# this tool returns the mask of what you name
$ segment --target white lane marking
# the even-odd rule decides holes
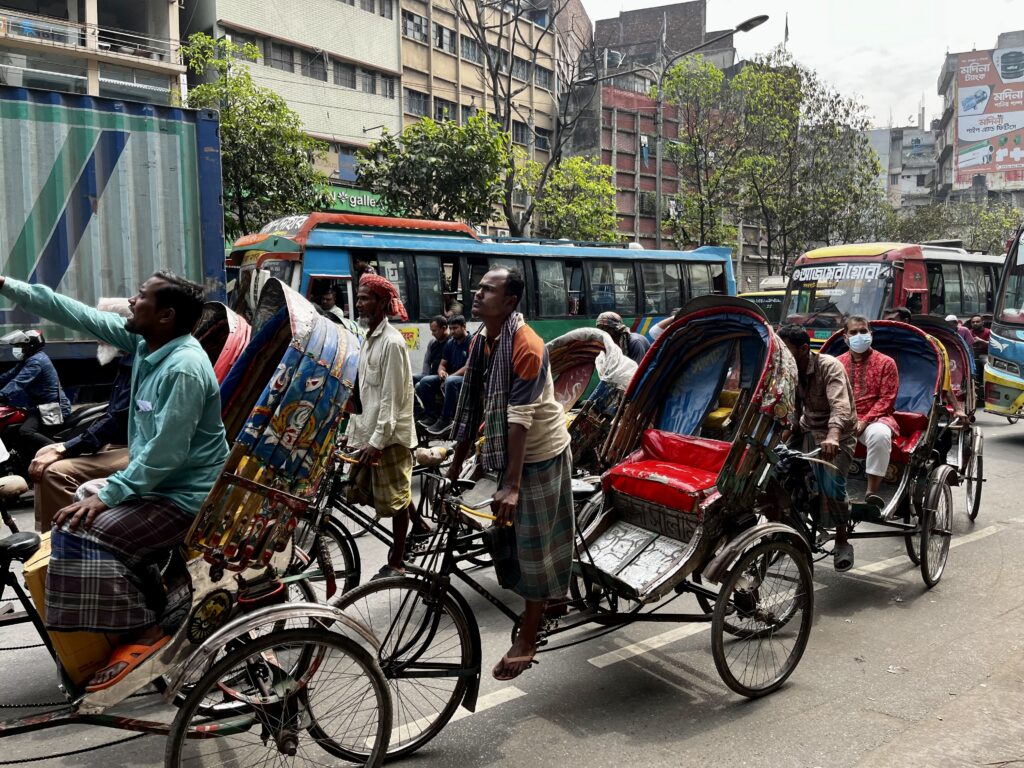
[[[887,570],[901,564],[906,565],[911,568],[915,568],[906,555],[901,555],[854,568],[843,575],[865,575]],[[995,523],[987,527],[969,534],[954,536],[950,544],[950,549],[991,536],[1005,529],[1006,525],[1002,523]]]
[[[485,711],[526,695],[527,692],[514,686],[507,686],[479,697],[474,713],[460,707],[456,713],[448,722],[451,723]],[[421,718],[401,725],[393,729],[391,738],[394,743],[407,740],[412,737],[416,736],[433,723],[436,716],[436,712],[433,716]]]
[[[477,714],[526,695],[527,692],[514,686],[509,685],[482,696],[478,698],[475,712],[470,712],[461,707],[453,717],[450,722],[455,722],[475,714]]]
[[[600,669],[605,668],[614,664],[660,648],[684,638],[710,629],[711,621],[687,624],[652,637],[640,642],[634,643],[589,659],[588,663]],[[824,584],[813,582],[815,592],[828,587]]]

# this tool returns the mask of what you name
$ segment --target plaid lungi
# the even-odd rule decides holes
[[[567,447],[560,455],[546,461],[524,464],[520,486],[519,503],[515,521],[516,543],[521,575],[520,582],[512,589],[526,600],[554,600],[564,598],[568,590],[572,567],[573,546],[575,533],[571,477],[572,473],[571,448]]]
[[[412,490],[411,486],[413,463],[412,453],[410,449],[400,444],[394,444],[383,449],[378,465],[370,467],[360,466],[353,470],[347,494],[350,503],[372,506],[377,514],[383,517],[392,517],[408,507],[412,500]]]
[[[46,576],[46,624],[49,629],[60,631],[95,631],[122,633],[150,626],[159,618],[147,604],[143,571],[154,554],[169,550],[183,541],[195,517],[164,498],[148,498],[126,502],[99,513],[88,528],[71,531],[65,526],[52,530],[51,555]]]

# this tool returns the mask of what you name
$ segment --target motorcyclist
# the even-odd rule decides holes
[[[51,436],[71,413],[70,402],[62,388],[56,371],[51,361],[44,351],[45,339],[38,330],[13,331],[0,339],[0,344],[12,345],[16,364],[12,369],[0,375],[0,403],[26,411],[26,420],[6,433],[11,442],[10,448],[17,450],[26,460],[34,456],[39,449],[53,442]]]

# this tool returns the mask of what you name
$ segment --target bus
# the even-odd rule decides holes
[[[755,304],[763,311],[767,318],[773,326],[778,326],[781,321],[783,304],[787,293],[783,288],[773,290],[763,290],[740,293],[738,296]]]
[[[1024,255],[1021,245],[1024,229],[1024,224],[1016,233],[1008,252],[998,289],[998,298],[990,331],[988,358],[984,368],[985,396],[985,411],[1003,416],[1013,423],[1024,413],[1024,378],[1021,373],[1024,368]]]
[[[430,337],[429,322],[435,316],[469,315],[472,292],[485,272],[494,265],[520,268],[527,281],[522,311],[534,329],[546,342],[574,328],[593,325],[600,312],[615,311],[638,333],[646,334],[654,324],[694,297],[709,294],[736,295],[730,248],[704,246],[691,251],[651,251],[624,246],[586,246],[560,241],[541,243],[494,241],[482,238],[470,227],[461,223],[405,219],[358,214],[312,213],[279,219],[236,241],[227,258],[228,286],[234,308],[247,311],[267,277],[277,277],[315,302],[329,288],[335,289],[338,304],[348,317],[354,317],[354,262],[365,262],[397,286],[410,320],[396,323],[410,349],[414,370],[419,370]]]
[[[913,313],[925,313],[943,317],[953,313],[963,320],[977,314],[990,317],[995,305],[996,288],[1005,257],[969,253],[962,248],[885,242],[832,246],[809,251],[797,260],[792,271],[782,312],[785,322],[807,326],[813,348],[817,349],[841,324],[843,317],[849,314],[858,314],[878,320],[893,306],[906,306]]]

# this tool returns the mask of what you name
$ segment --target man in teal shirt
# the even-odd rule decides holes
[[[202,287],[168,272],[158,272],[144,282],[130,303],[132,315],[127,320],[54,293],[50,288],[0,277],[0,295],[32,313],[135,354],[128,425],[129,465],[112,475],[99,493],[55,512],[46,590],[46,623],[54,631],[95,631],[120,635],[122,645],[115,649],[109,664],[95,675],[87,690],[98,690],[116,683],[167,642],[145,597],[144,566],[152,555],[179,545],[222,469],[228,450],[220,412],[219,389],[211,364],[191,332],[203,308]]]

